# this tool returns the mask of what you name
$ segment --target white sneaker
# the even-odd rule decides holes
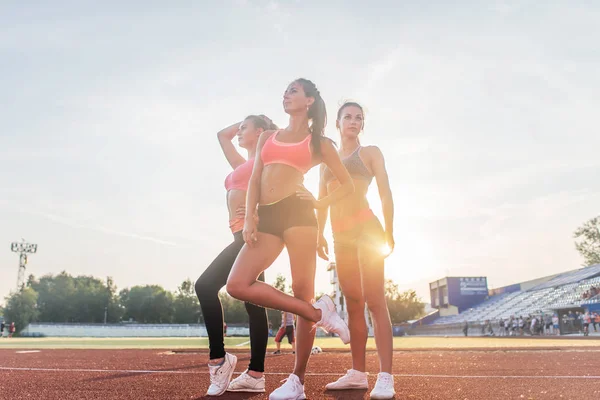
[[[358,371],[353,369],[348,370],[346,375],[343,376],[336,381],[326,385],[326,390],[336,390],[359,389],[368,389],[368,382],[367,378],[368,374],[365,372]]]
[[[231,381],[226,391],[233,392],[241,392],[264,393],[265,391],[265,380],[264,376],[260,378],[255,378],[249,375],[247,370],[235,379]]]
[[[209,396],[221,396],[227,389],[237,362],[237,356],[227,353],[226,353],[222,364],[213,366],[209,364],[210,381],[211,383],[206,394]]]
[[[291,374],[285,381],[283,385],[278,388],[269,395],[269,400],[302,400],[306,399],[304,391],[304,387],[297,375]]]
[[[393,376],[387,373],[382,372],[378,374],[377,381],[374,388],[370,394],[370,399],[380,399],[378,400],[387,399],[392,399],[395,395],[394,384],[394,380]]]
[[[332,332],[337,334],[345,345],[350,342],[350,334],[348,326],[341,317],[337,313],[335,305],[332,300],[328,295],[323,295],[318,301],[313,304],[314,307],[320,309],[322,312],[321,320],[316,323],[314,327],[319,327],[326,332]]]

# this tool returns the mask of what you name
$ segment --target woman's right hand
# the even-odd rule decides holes
[[[256,219],[252,216],[245,218],[244,227],[242,232],[243,234],[243,238],[246,244],[253,248],[257,241],[257,223]]]
[[[326,240],[322,235],[318,238],[317,245],[317,253],[320,258],[324,260],[329,261],[328,254],[328,245]]]

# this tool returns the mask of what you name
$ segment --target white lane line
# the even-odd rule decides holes
[[[405,378],[427,378],[460,379],[570,379],[574,380],[581,379],[594,379],[600,380],[600,376],[589,376],[541,375],[537,376],[533,375],[516,375],[512,376],[500,375],[489,376],[483,375],[452,375],[430,374],[394,374],[394,377]],[[208,374],[208,372],[202,371],[152,370],[120,370],[84,369],[62,368],[39,368],[17,367],[0,367],[0,370],[11,371],[27,371],[50,372],[88,372],[115,373],[160,374]],[[306,376],[342,376],[344,373],[307,373]],[[264,375],[288,376],[290,373],[270,372]],[[241,374],[241,372],[236,372],[235,375]]]
[[[38,353],[41,351],[39,350],[29,350],[25,351],[16,351],[17,354],[21,354],[34,353]]]
[[[234,346],[239,347],[246,345],[250,343],[250,341],[246,341],[248,342],[244,342],[236,345]]]

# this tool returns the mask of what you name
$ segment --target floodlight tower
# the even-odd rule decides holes
[[[27,261],[27,254],[33,254],[37,252],[37,244],[26,243],[24,238],[21,242],[15,242],[11,243],[11,251],[14,252],[19,253],[19,268],[17,282],[17,291],[21,291],[24,287],[24,283],[25,273]]]

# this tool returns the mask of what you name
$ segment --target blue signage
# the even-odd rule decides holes
[[[460,292],[461,295],[488,295],[487,280],[485,277],[466,277],[464,278],[459,278],[459,282]]]

